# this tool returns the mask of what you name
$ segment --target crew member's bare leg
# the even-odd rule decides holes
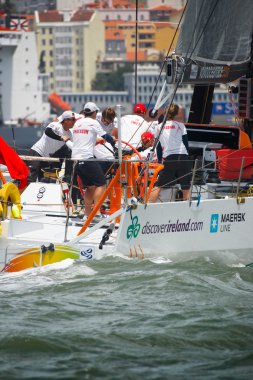
[[[85,192],[84,202],[85,204],[85,212],[88,217],[91,213],[93,204],[94,195],[95,191],[95,187],[93,186],[91,186],[87,188]]]
[[[106,188],[105,184],[104,186],[95,187],[94,196],[93,195],[94,204],[96,205],[104,193],[106,189]],[[97,215],[101,215],[100,210],[98,210],[96,214]]]
[[[189,190],[182,190],[183,192],[183,200],[189,200]]]
[[[158,187],[154,187],[151,192],[150,195],[148,202],[150,203],[154,203],[156,202],[160,192],[161,188]]]

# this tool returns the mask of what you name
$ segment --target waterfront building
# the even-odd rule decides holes
[[[79,93],[59,93],[63,100],[69,103],[74,111],[78,113],[79,111],[83,109],[84,104],[91,101],[97,104],[101,110],[107,107],[114,107],[118,104],[122,106],[122,113],[127,113],[132,112],[132,105],[129,100],[129,95],[127,91],[89,91],[91,92]]]
[[[35,12],[35,25],[37,40],[38,55],[44,66],[44,70],[49,76],[49,83],[50,91],[63,92],[82,92],[91,90],[91,83],[96,74],[96,63],[104,53],[105,48],[104,35],[104,25],[97,12],[89,11],[80,9],[75,12],[67,11],[55,11]]]
[[[92,3],[92,1],[90,0],[56,0],[56,6],[57,10],[61,10],[59,11],[66,10],[75,10],[80,7],[85,6],[90,3]]]
[[[134,6],[127,8],[110,8],[108,7],[103,9],[103,8],[98,9],[98,12],[102,20],[105,21],[115,20],[122,21],[135,21],[136,19],[136,10]],[[150,12],[148,8],[139,8],[138,11],[138,20],[139,22],[148,21],[150,20]]]
[[[45,120],[49,117],[50,106],[47,100],[47,82],[48,78],[46,74],[39,75],[38,68],[38,63],[36,51],[36,39],[34,31],[25,31],[20,28],[17,30],[12,30],[5,28],[0,28],[0,113],[1,119],[0,123],[8,123],[12,125],[37,122],[41,122]]]
[[[102,1],[88,0],[57,0],[57,9],[60,10],[74,10],[78,8],[97,9],[128,9],[135,8],[136,4],[136,0],[106,0]],[[138,5],[141,9],[142,8],[146,5],[146,0],[139,0]]]
[[[27,14],[33,14],[35,10],[40,11],[44,11],[45,9],[49,10],[56,9],[56,4],[57,0],[21,0],[23,1],[17,0],[12,0],[10,1],[11,5],[11,9],[15,10],[16,14],[22,14],[20,13]],[[2,0],[3,4],[6,1]]]
[[[106,53],[103,61],[108,61],[110,57],[127,62],[134,62],[136,58],[136,52],[138,62],[141,61],[145,62],[150,61],[156,62],[158,61],[162,62],[164,57],[167,53],[170,43],[173,39],[176,28],[169,23],[151,22],[142,22],[137,24],[137,39],[136,36],[136,23],[133,21],[124,21],[112,20],[110,21],[105,21]],[[173,51],[177,40],[177,34],[171,48]],[[137,51],[136,50],[136,40],[137,42]],[[117,54],[121,51],[121,55]],[[124,48],[125,50],[125,58],[124,55]]]
[[[187,1],[188,0],[147,0],[147,6],[148,8],[152,8],[162,6],[172,7],[177,9],[181,9],[182,8],[186,5]]]

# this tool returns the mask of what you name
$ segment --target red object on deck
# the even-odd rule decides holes
[[[12,178],[21,181],[19,186],[17,187],[21,190],[27,186],[27,178],[29,173],[29,169],[25,163],[11,147],[6,143],[2,137],[0,137],[0,164],[6,165]]]
[[[219,169],[219,178],[223,180],[237,180],[239,177],[243,157],[244,157],[243,170],[242,175],[242,179],[250,179],[253,175],[253,149],[234,150],[232,149],[222,149],[220,150],[216,150],[217,166],[218,171]]]

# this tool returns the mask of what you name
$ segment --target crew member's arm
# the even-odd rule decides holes
[[[187,134],[184,134],[182,137],[183,144],[184,144],[186,149],[189,155],[189,149],[188,138]]]
[[[106,133],[105,134],[101,136],[101,137],[111,144],[114,149],[115,144],[115,140],[114,139],[110,134]]]
[[[62,141],[62,136],[57,135],[52,129],[52,128],[47,127],[45,130],[45,135],[55,140]]]
[[[156,147],[156,151],[158,163],[162,163],[162,147],[160,141],[159,141]]]
[[[64,135],[65,136],[60,136],[55,133],[52,129],[52,128],[47,127],[45,131],[45,135],[55,140],[66,142],[71,139],[69,137]]]
[[[111,133],[111,135],[117,139],[118,137],[118,128],[114,127]]]
[[[94,124],[93,127],[96,134],[100,137],[104,139],[111,144],[114,149],[115,143],[115,141],[113,137],[109,134],[105,132],[101,126],[98,121],[94,120]]]

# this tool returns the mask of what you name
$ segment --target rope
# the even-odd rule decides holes
[[[176,37],[176,35],[180,26],[184,15],[188,4],[188,0],[187,1],[186,5],[181,15],[179,22],[175,31],[171,42],[168,50],[166,56],[165,60],[164,60],[159,74],[157,79],[148,104],[147,109],[149,109],[152,99],[158,84],[159,80],[161,76],[162,71],[163,71],[166,60],[168,58],[171,48]],[[139,127],[140,129],[142,125],[145,120],[143,120],[143,121],[140,125],[132,135],[128,142],[129,143],[130,143],[132,139],[139,130]],[[141,142],[140,140],[137,146],[137,148],[140,144]],[[126,146],[123,150],[123,153],[126,149]],[[149,131],[147,130],[151,127],[148,127],[146,131]]]
[[[155,140],[154,144],[151,150],[153,153],[156,148],[158,144],[161,134],[162,133],[168,117],[170,107],[173,102],[176,92],[181,81],[183,77],[187,66],[185,65],[184,69],[183,69],[179,79],[178,80],[175,86],[172,97],[167,108],[165,115],[161,124],[161,127],[158,135]],[[200,35],[195,44],[188,58],[188,54],[192,43],[194,34],[198,23],[195,24],[194,30],[192,34],[192,38],[188,49],[186,53],[186,59],[189,60],[193,54],[193,53],[197,46],[208,24],[215,9],[217,5],[219,0],[216,0],[216,1],[212,10],[209,15]],[[201,14],[204,2],[203,1],[200,10],[199,21],[200,23],[201,18]]]

